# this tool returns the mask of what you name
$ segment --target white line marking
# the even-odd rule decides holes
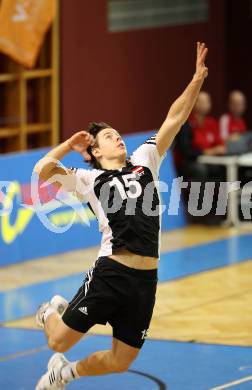
[[[48,349],[48,347],[47,345],[36,348],[19,352],[9,355],[1,357],[0,358],[0,362],[4,362],[7,361],[21,357],[22,357],[37,353]]]
[[[243,378],[239,380],[235,381],[222,385],[218,387],[212,388],[209,390],[220,390],[235,386],[241,383],[247,382],[252,380],[252,376],[248,376],[248,377]]]

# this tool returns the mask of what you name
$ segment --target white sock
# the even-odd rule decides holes
[[[44,324],[49,315],[51,315],[53,313],[57,313],[57,310],[54,308],[50,306],[45,312],[43,316],[44,322]]]
[[[61,373],[62,379],[68,382],[72,381],[72,380],[80,378],[79,377],[79,376],[76,369],[76,364],[77,366],[78,361],[74,361],[76,362],[70,362],[62,368]]]
[[[79,379],[80,377],[77,371],[77,365],[78,361],[74,361],[76,362],[70,362],[71,367],[73,372],[76,379]]]

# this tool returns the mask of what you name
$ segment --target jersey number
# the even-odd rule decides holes
[[[140,184],[136,179],[134,173],[125,175],[122,176],[126,189],[127,189],[126,191],[123,185],[117,177],[113,178],[113,180],[109,183],[110,187],[115,186],[118,190],[123,200],[127,199],[128,197],[131,198],[136,198],[140,196],[142,192],[142,188]],[[131,187],[134,186],[135,190],[134,192],[131,192],[130,187]]]

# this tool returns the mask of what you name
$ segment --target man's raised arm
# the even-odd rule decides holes
[[[171,106],[166,118],[158,132],[156,138],[156,143],[159,154],[162,156],[170,146],[181,127],[185,123],[193,108],[203,83],[208,74],[208,70],[205,64],[205,60],[208,50],[203,43],[197,42],[197,50],[196,71],[194,75],[192,80],[182,94]]]
[[[93,138],[90,134],[85,131],[81,131],[76,133],[70,138],[64,142],[57,146],[51,150],[40,160],[36,164],[34,168],[34,172],[36,172],[40,179],[44,181],[49,181],[52,177],[54,180],[54,185],[58,187],[58,188],[65,187],[65,190],[70,191],[75,189],[75,178],[73,173],[68,169],[64,167],[59,165],[59,161],[66,155],[73,150],[79,153],[84,157],[86,161],[90,160],[90,156],[87,151],[88,146],[93,143]],[[55,177],[56,178],[60,179],[55,181]]]

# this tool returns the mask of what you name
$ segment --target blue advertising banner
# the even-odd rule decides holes
[[[94,246],[99,244],[101,235],[98,229],[96,219],[85,204],[81,206],[81,212],[78,204],[73,205],[71,200],[61,202],[53,200],[54,196],[52,189],[49,185],[39,190],[41,206],[43,212],[53,229],[48,229],[43,222],[43,217],[34,209],[31,197],[31,179],[33,167],[40,158],[44,156],[48,149],[43,149],[26,153],[12,154],[0,157],[0,267],[5,265],[72,250]],[[160,171],[160,180],[168,184],[168,189],[161,185],[162,197],[162,202],[165,207],[162,217],[162,230],[164,231],[181,227],[185,225],[185,220],[181,201],[177,215],[168,214],[169,206],[175,208],[179,198],[179,190],[173,180],[176,176],[172,155],[169,151],[163,162]],[[154,132],[150,132],[124,136],[127,147],[129,155]],[[76,153],[70,153],[63,161],[64,165],[69,166],[88,168],[87,164],[83,162],[81,157]]]

